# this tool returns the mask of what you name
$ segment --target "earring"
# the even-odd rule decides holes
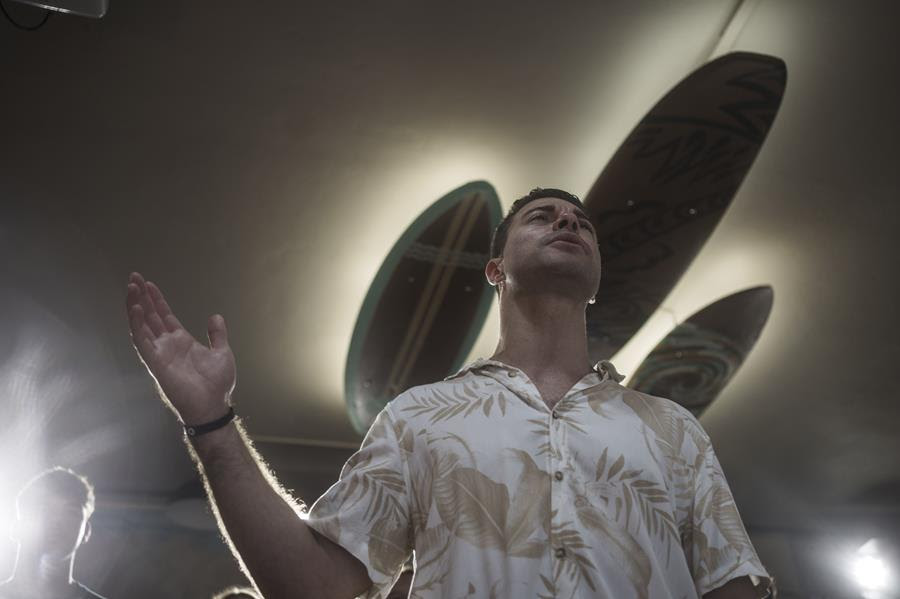
[[[595,297],[591,297],[588,301],[588,304],[595,304],[596,302],[596,301]]]

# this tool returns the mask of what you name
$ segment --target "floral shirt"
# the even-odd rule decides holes
[[[415,550],[415,573],[410,596],[421,598],[503,597],[518,598],[684,598],[700,596],[742,575],[767,576],[750,542],[709,439],[694,417],[675,403],[622,387],[611,365],[604,362],[574,385],[551,411],[523,371],[495,361],[479,360],[445,381],[408,390],[389,403],[371,427],[359,451],[344,466],[339,481],[312,505],[307,524],[348,550],[366,566],[373,585],[366,597],[384,598],[409,554]]]

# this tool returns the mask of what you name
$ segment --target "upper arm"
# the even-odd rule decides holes
[[[760,596],[747,575],[739,578],[733,579],[721,586],[703,595],[703,599],[758,599]]]
[[[705,597],[756,597],[753,585],[747,577],[751,575],[768,579],[768,575],[761,563],[746,531],[727,481],[707,436],[696,423],[698,435],[694,437],[696,455],[686,457],[694,462],[694,484],[693,501],[688,524],[689,528],[684,549],[691,567],[693,577],[698,590]]]
[[[404,450],[398,437],[398,428],[402,428],[402,421],[396,423],[386,408],[378,417],[370,429],[359,451],[350,458],[341,473],[340,479],[319,498],[310,509],[307,525],[316,532],[321,546],[341,564],[338,576],[351,571],[354,583],[364,583],[369,590],[368,597],[387,593],[412,550],[409,490],[410,482]]]
[[[330,567],[323,571],[320,583],[322,591],[328,592],[331,597],[351,599],[364,594],[372,586],[372,582],[368,575],[366,566],[344,548],[314,530],[310,529]]]

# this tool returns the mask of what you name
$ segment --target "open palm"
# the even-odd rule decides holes
[[[218,315],[210,317],[208,324],[209,346],[199,343],[181,324],[172,312],[161,291],[151,282],[146,282],[139,273],[132,273],[128,282],[127,307],[132,338],[135,348],[160,387],[164,397],[184,423],[197,424],[217,419],[225,413],[235,382],[235,364],[233,354],[228,344],[224,319]]]

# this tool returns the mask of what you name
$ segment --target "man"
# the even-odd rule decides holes
[[[19,543],[16,564],[12,576],[0,585],[0,599],[76,599],[99,598],[101,597],[74,579],[73,575],[75,555],[79,547],[86,543],[90,535],[89,519],[94,509],[94,493],[92,487],[85,478],[68,469],[57,467],[39,474],[28,482],[16,497],[16,519],[13,523],[12,537]]]
[[[209,348],[197,343],[177,320],[157,287],[133,273],[128,288],[128,308],[134,344],[172,407],[184,423],[214,504],[235,551],[266,597],[295,597],[303,588],[309,597],[384,597],[411,551],[417,552],[411,597],[693,597],[742,599],[756,597],[749,575],[767,577],[748,539],[706,434],[690,414],[673,403],[625,389],[608,363],[592,368],[586,351],[585,309],[600,285],[600,258],[594,231],[577,198],[559,190],[536,190],[517,201],[495,232],[485,277],[499,290],[501,338],[492,359],[476,361],[445,381],[405,391],[380,413],[359,450],[346,464],[339,480],[313,506],[306,521],[296,517],[295,508],[267,475],[238,425],[227,424],[236,369],[221,315],[209,318]]]

